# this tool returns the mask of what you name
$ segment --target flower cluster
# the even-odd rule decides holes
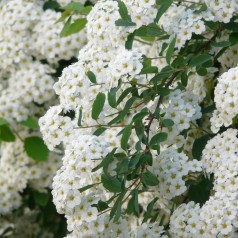
[[[216,109],[213,114],[213,116],[211,119],[212,127],[212,131],[214,132],[218,132],[220,127],[224,126],[228,126],[232,124],[232,120],[237,114],[238,107],[236,103],[237,102],[238,94],[238,80],[237,76],[238,68],[236,67],[235,67],[222,74],[218,79],[218,83],[216,87],[215,88],[215,98],[214,100],[216,104]]]
[[[63,22],[55,23],[60,18],[60,14],[51,9],[44,10],[44,1],[9,0],[11,1],[1,1],[0,6],[0,79],[0,138],[1,142],[0,149],[0,214],[8,216],[13,211],[21,206],[26,196],[29,186],[31,191],[46,194],[52,186],[53,177],[62,163],[59,153],[50,152],[46,161],[37,161],[26,151],[25,144],[25,140],[35,136],[41,141],[37,119],[45,113],[49,106],[55,103],[56,99],[53,87],[55,80],[54,74],[57,72],[60,60],[69,60],[77,55],[78,50],[85,44],[86,37],[83,31],[77,34],[63,38],[60,37],[60,32],[63,26]],[[13,237],[20,237],[19,234],[22,233],[22,237],[30,237],[34,226],[29,229],[29,234],[20,232],[21,228],[16,228],[16,232]],[[17,226],[18,221],[14,221],[15,225]]]

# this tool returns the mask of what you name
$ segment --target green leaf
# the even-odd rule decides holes
[[[81,3],[77,2],[72,2],[67,5],[62,8],[66,10],[70,10],[81,11],[84,7],[85,6]]]
[[[213,42],[212,41],[211,46],[216,47],[220,47],[221,48],[226,47],[231,45],[231,42],[227,41],[222,41],[220,42]]]
[[[100,200],[97,205],[93,205],[98,209],[98,212],[101,212],[109,208],[108,204],[105,202]]]
[[[15,141],[16,138],[14,134],[11,130],[8,125],[4,124],[0,126],[0,140],[8,142],[12,142]],[[4,123],[3,120],[2,123]]]
[[[150,143],[151,147],[153,145],[161,144],[160,143],[167,140],[168,136],[168,134],[164,132],[161,132],[155,135],[151,138]]]
[[[71,24],[69,24],[70,22],[68,24],[68,20],[65,25],[66,27],[66,28],[64,27],[60,34],[61,37],[65,37],[76,33],[82,30],[86,26],[87,20],[86,18],[80,18],[76,20]],[[66,25],[67,23],[67,27]]]
[[[201,206],[206,203],[205,202],[209,200],[210,194],[210,190],[212,189],[213,185],[213,183],[207,178],[203,177],[201,181],[197,184],[191,184],[188,190],[188,197],[190,201],[193,201],[200,204]]]
[[[8,123],[4,118],[0,118],[0,126],[4,125]]]
[[[117,163],[117,167],[115,171],[118,173],[116,174],[121,174],[129,172],[128,171],[128,165],[129,163],[127,158],[123,159],[119,162]]]
[[[116,26],[134,26],[137,25],[133,22],[128,21],[123,19],[119,19],[115,21]]]
[[[79,12],[80,14],[85,15],[89,14],[93,7],[94,6],[87,6],[85,7],[81,10]]]
[[[24,147],[27,154],[30,157],[34,160],[39,161],[47,161],[48,157],[49,151],[47,147],[44,143],[43,139],[37,136],[30,136],[32,137],[27,137],[24,141]]]
[[[112,208],[109,216],[110,220],[114,217],[114,220],[112,221],[116,222],[118,221],[121,215],[121,210],[123,197],[125,196],[126,192],[127,191],[123,191],[119,196],[114,204]]]
[[[166,61],[169,65],[170,64],[172,56],[173,55],[176,41],[176,37],[175,36],[169,45],[166,53]]]
[[[137,155],[133,156],[129,162],[128,166],[129,168],[133,168],[138,164],[140,159],[140,155],[136,154]]]
[[[195,140],[193,144],[192,150],[192,154],[194,158],[195,159],[200,160],[202,155],[202,152],[205,147],[207,143],[210,138],[210,136],[209,135],[205,135]]]
[[[181,82],[184,87],[186,87],[188,82],[188,76],[186,71],[184,71],[183,73],[182,71],[181,78]]]
[[[117,148],[114,148],[111,152],[107,154],[100,164],[96,166],[96,167],[92,169],[92,172],[94,172],[100,169],[101,168],[103,168],[103,170],[106,174],[107,170],[107,169],[110,163],[113,159],[113,157]]]
[[[96,130],[93,134],[94,135],[99,136],[105,131],[106,131],[107,128],[105,127],[100,127],[97,129]]]
[[[60,6],[58,2],[53,0],[48,0],[50,1],[45,2],[43,6],[43,9],[44,11],[48,9],[57,10],[61,7]]]
[[[145,170],[147,171],[143,173],[142,176],[142,182],[147,186],[155,186],[159,184],[159,180],[158,180],[157,176],[156,176],[148,170]]]
[[[108,124],[109,125],[113,125],[113,124],[118,122],[124,119],[125,115],[126,116],[134,102],[135,102],[137,98],[135,97],[131,97],[126,103],[123,110],[118,114],[118,116],[111,120]]]
[[[77,125],[80,126],[82,126],[82,119],[83,113],[82,112],[82,108],[80,108],[79,112],[79,116]]]
[[[91,185],[87,185],[79,189],[79,192],[83,193],[85,191],[93,187],[94,186],[96,185],[94,184],[89,184]]]
[[[91,71],[88,71],[87,74],[87,76],[92,83],[96,84],[97,83],[95,74]]]
[[[128,88],[124,91],[122,93],[119,97],[117,101],[117,105],[119,105],[131,92],[135,90],[135,87],[131,87],[129,88]]]
[[[115,88],[111,89],[108,93],[108,102],[109,104],[112,108],[116,108],[117,106],[117,102],[116,97]]]
[[[162,121],[162,125],[165,127],[170,127],[174,125],[174,121],[170,119],[165,119]]]
[[[129,50],[133,49],[132,48],[135,35],[135,30],[134,32],[129,34],[125,43],[125,48]]]
[[[70,27],[71,23],[71,18],[73,17],[70,16],[64,25],[64,26],[60,33],[60,37],[62,37],[66,36],[67,33]]]
[[[50,194],[48,193],[41,193],[37,191],[34,191],[33,194],[34,199],[36,203],[37,204],[43,207],[45,207],[49,201],[50,199]]]
[[[116,179],[118,178],[108,176],[104,174],[102,174],[101,179],[102,184],[108,191],[113,193],[117,193],[121,192],[122,188],[121,189],[122,183],[119,179]]]
[[[97,94],[96,99],[95,99],[93,104],[92,109],[91,117],[95,120],[97,120],[99,116],[103,109],[105,102],[106,97],[105,94],[100,92],[100,93]]]
[[[237,44],[238,42],[238,33],[236,32],[232,33],[231,33],[229,37],[229,42],[230,42],[232,46]]]
[[[39,129],[39,127],[37,119],[36,119],[33,117],[29,116],[27,119],[27,120],[21,122],[21,124],[32,129]]]
[[[142,26],[138,29],[136,30],[135,35],[141,37],[158,37],[162,35],[164,33],[162,29],[160,29],[156,23],[151,23],[145,26]]]
[[[143,221],[141,222],[143,223],[148,222],[146,221],[150,218],[152,210],[153,210],[154,205],[158,199],[158,197],[155,198],[149,203],[147,207],[147,211],[145,212]]]
[[[121,139],[121,147],[123,150],[127,150],[128,142],[128,141],[130,137],[132,128],[132,124],[130,124],[124,128],[123,133]]]
[[[157,23],[165,12],[166,12],[171,5],[172,5],[173,1],[174,0],[168,0],[161,2],[161,4],[156,16],[155,21]]]
[[[189,66],[192,67],[200,66],[201,65],[213,59],[212,58],[210,55],[206,54],[200,54],[202,55],[195,56],[194,55],[189,63]]]
[[[118,2],[119,12],[120,15],[123,20],[127,20],[131,18],[130,17],[128,13],[127,7],[126,7],[125,3],[119,0]]]
[[[138,191],[137,189],[133,191],[132,190],[132,195],[130,201],[129,199],[128,205],[126,211],[128,215],[129,213],[129,215],[133,213],[138,217],[139,215],[139,211],[138,196]]]

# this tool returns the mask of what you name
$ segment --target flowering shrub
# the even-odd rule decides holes
[[[1,212],[6,213],[20,206],[20,193],[27,186],[40,194],[50,187],[53,175],[52,191],[53,201],[58,213],[64,215],[67,221],[68,238],[89,237],[156,237],[168,238],[187,237],[221,238],[238,236],[238,186],[237,173],[238,126],[236,105],[237,85],[238,2],[234,0],[199,0],[187,1],[165,0],[129,0],[71,1],[55,1],[41,2],[12,0],[1,3],[3,23],[10,21],[10,29],[1,27],[3,33],[1,75],[3,79],[0,100],[1,133],[2,145],[0,170],[13,176],[2,176],[1,183],[6,187],[1,195],[9,203]],[[32,123],[39,117],[39,125],[46,147]],[[26,208],[21,212],[28,220],[29,214],[37,214],[39,210],[30,211]],[[70,61],[78,50],[77,61]],[[17,228],[18,222],[16,218],[13,222]],[[21,33],[22,41],[16,41]],[[58,81],[53,79],[59,75]]]
[[[66,215],[69,234],[68,237],[237,237],[238,224],[237,191],[237,112],[236,108],[237,78],[237,1],[204,1],[142,0],[126,1],[101,0],[97,2],[88,15],[86,27],[88,44],[79,51],[78,61],[63,70],[61,77],[54,85],[54,89],[61,103],[50,108],[39,121],[44,140],[50,150],[57,149],[62,143],[64,150],[63,164],[54,178],[52,195],[58,212]]]
[[[61,2],[51,2],[18,0],[0,1],[0,53],[1,57],[0,64],[0,177],[0,213],[1,217],[0,226],[0,237],[58,237],[65,235],[65,231],[59,232],[59,223],[64,224],[64,219],[57,214],[53,206],[50,191],[52,187],[53,177],[62,164],[61,159],[62,155],[60,150],[50,153],[43,141],[39,130],[38,119],[45,114],[50,105],[54,105],[57,101],[53,88],[57,77],[64,67],[75,61],[79,49],[86,45],[86,35],[84,31],[62,38],[60,36],[64,22],[55,23],[61,17],[60,8]],[[48,219],[55,219],[55,225],[50,223]],[[48,218],[44,216],[45,211],[48,211]],[[58,8],[51,8],[54,4]]]

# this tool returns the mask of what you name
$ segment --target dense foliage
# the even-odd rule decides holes
[[[57,233],[54,229],[63,225],[62,216],[55,215],[54,227],[46,222],[47,206],[52,206],[49,192],[52,188],[53,201],[58,213],[66,216],[68,236],[59,230],[58,237],[124,237],[203,238],[238,237],[238,119],[237,115],[238,81],[238,2],[234,0],[199,0],[187,1],[165,0],[112,0],[90,1],[20,1],[12,0],[1,2],[1,32],[3,36],[0,42],[1,66],[0,117],[1,145],[0,184],[0,213],[4,214],[3,219],[12,236],[17,231],[19,214],[27,218],[23,223],[30,223],[27,217],[38,212],[40,218],[34,220],[41,228],[34,235],[38,237],[46,237]],[[5,219],[10,213],[12,225]],[[39,135],[39,126],[43,139]]]

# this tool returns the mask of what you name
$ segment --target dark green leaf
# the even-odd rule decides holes
[[[89,184],[91,185],[87,185],[79,189],[80,192],[82,193],[87,190],[93,187],[94,186],[96,185],[94,184]]]
[[[99,136],[108,128],[104,127],[100,127],[97,129],[96,130],[93,134],[94,135]]]
[[[174,125],[174,121],[170,119],[164,119],[162,122],[163,126],[166,127],[170,127]]]
[[[110,220],[114,217],[114,221],[113,219],[114,222],[118,221],[121,215],[121,210],[123,197],[125,196],[126,192],[127,191],[123,191],[119,196],[114,204],[112,208],[109,216]]]
[[[207,201],[209,200],[210,194],[210,190],[212,189],[213,185],[213,183],[208,179],[204,177],[203,177],[201,181],[197,184],[191,184],[188,190],[188,197],[190,201],[193,201],[197,203],[200,203],[201,207]]]
[[[109,105],[113,108],[116,108],[117,106],[116,93],[113,92],[116,91],[111,89],[108,93],[108,101]],[[115,89],[114,87],[113,89]]]
[[[139,216],[139,211],[138,196],[138,190],[134,190],[133,192],[132,190],[132,195],[130,201],[129,199],[128,205],[126,211],[128,215],[129,213],[129,215],[133,213],[137,216]]]
[[[115,21],[116,26],[135,26],[136,24],[132,22],[124,20],[125,19],[119,19]]]
[[[79,112],[79,116],[77,125],[80,126],[82,126],[82,118],[83,114],[82,116],[83,112],[82,114],[82,108],[80,108]]]
[[[56,10],[60,8],[60,6],[58,2],[53,0],[48,0],[50,1],[45,2],[43,6],[43,9],[44,11],[48,9]]]
[[[87,76],[92,83],[96,84],[97,83],[95,74],[91,71],[88,71],[87,74]]]
[[[0,126],[0,140],[8,142],[12,142],[15,141],[16,137],[15,136],[11,130],[8,125],[4,124]],[[4,123],[4,121],[1,122]]]
[[[142,176],[142,182],[147,186],[155,186],[159,184],[159,180],[158,180],[157,176],[156,176],[148,170],[145,170],[147,171],[143,173]]]
[[[155,145],[160,143],[166,140],[167,140],[168,136],[168,134],[164,132],[161,132],[157,134],[152,137],[150,141],[150,145]]]
[[[186,71],[184,71],[181,75],[181,81],[183,86],[186,87],[188,82],[188,76]]]
[[[221,42],[213,42],[212,41],[211,46],[216,47],[222,47],[220,48],[226,47],[231,45],[231,42],[227,41],[223,41]]]
[[[175,36],[169,45],[166,53],[166,61],[169,65],[171,60],[171,59],[174,52],[175,45],[176,41],[176,37]]]
[[[49,151],[42,138],[35,136],[30,136],[32,137],[27,137],[24,141],[24,147],[27,154],[30,157],[34,160],[39,161],[46,161],[48,158]]]
[[[210,138],[210,136],[209,135],[205,135],[195,140],[193,144],[192,150],[192,154],[194,158],[195,159],[200,160],[201,158],[202,152],[205,147],[207,143]]]
[[[113,157],[117,148],[114,148],[111,152],[107,154],[100,164],[96,166],[96,167],[92,169],[92,172],[94,172],[101,168],[103,168],[104,172],[106,172],[108,167],[110,163],[113,159]]]
[[[160,7],[157,13],[155,20],[155,22],[158,22],[159,20],[162,16],[168,9],[172,4],[173,2],[173,0],[167,0],[162,2],[161,1]]]
[[[147,207],[147,211],[145,213],[144,218],[142,222],[143,223],[148,222],[146,221],[150,218],[152,210],[153,210],[154,205],[158,199],[158,197],[155,198],[149,203]]]
[[[123,133],[121,139],[121,147],[123,150],[127,150],[128,145],[128,141],[130,137],[132,128],[132,124],[129,125],[124,128]]]
[[[210,55],[206,54],[200,54],[202,55],[195,56],[194,55],[189,63],[189,66],[192,67],[200,66],[201,65],[213,59],[212,58]]]
[[[128,164],[129,168],[134,168],[138,163],[140,159],[140,155],[136,154],[137,155],[133,156],[129,162],[129,166]]]
[[[46,206],[50,199],[50,195],[47,193],[41,193],[37,191],[34,191],[33,194],[34,199],[36,203],[37,204],[43,207],[45,207]]]
[[[95,99],[93,104],[92,109],[91,117],[95,120],[97,120],[99,116],[103,109],[105,102],[106,97],[105,94],[100,92],[100,93],[97,94],[96,99]]]
[[[101,181],[104,187],[109,191],[113,193],[117,193],[121,192],[122,188],[121,189],[122,183],[119,179],[116,179],[118,178],[108,176],[104,174],[102,174],[101,179]]]
[[[238,42],[238,33],[236,32],[232,33],[231,33],[229,37],[229,41],[231,44],[232,45],[236,45]]]
[[[101,212],[109,208],[108,204],[107,203],[100,200],[97,205],[94,206],[98,209],[98,212]]]
[[[125,48],[129,50],[133,49],[132,48],[135,35],[135,30],[134,32],[129,34],[125,43]]]
[[[129,15],[128,12],[127,8],[125,4],[125,3],[120,0],[118,1],[119,13],[122,19],[127,20],[131,17]]]

